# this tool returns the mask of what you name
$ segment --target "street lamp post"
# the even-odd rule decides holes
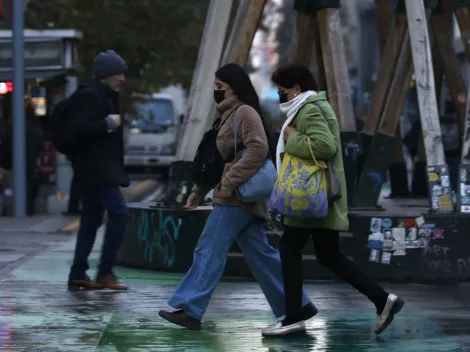
[[[20,218],[26,216],[26,132],[24,96],[25,91],[24,80],[24,0],[15,0],[13,3],[13,19],[12,23],[13,33],[13,83],[14,83],[12,111],[13,121],[13,196],[14,206],[13,210],[14,216]]]

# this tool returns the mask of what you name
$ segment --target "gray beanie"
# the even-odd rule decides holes
[[[102,52],[95,57],[94,62],[94,66],[93,73],[94,77],[99,78],[104,78],[123,73],[127,68],[126,64],[122,57],[118,55],[115,51],[111,50],[107,50],[106,52]]]

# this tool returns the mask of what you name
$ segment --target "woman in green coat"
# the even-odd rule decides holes
[[[300,317],[302,293],[302,252],[308,239],[312,237],[317,260],[323,265],[367,297],[376,307],[377,319],[374,331],[377,335],[385,330],[404,305],[404,301],[395,295],[387,292],[377,284],[364,276],[360,269],[339,250],[339,232],[349,230],[348,218],[347,194],[338,121],[332,108],[327,100],[325,92],[317,92],[317,86],[312,74],[307,67],[299,65],[288,65],[278,69],[272,76],[273,83],[277,85],[280,98],[280,107],[286,118],[277,148],[277,167],[279,171],[283,152],[304,159],[312,159],[309,143],[316,160],[330,161],[340,178],[342,195],[340,200],[328,203],[328,215],[324,218],[284,218],[284,233],[281,240],[280,249],[285,289],[286,316],[283,321],[262,331],[265,337],[286,335],[305,330],[305,324]]]

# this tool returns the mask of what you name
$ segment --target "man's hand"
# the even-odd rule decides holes
[[[296,132],[296,129],[294,127],[288,126],[284,129],[284,134],[283,136],[285,141],[289,140],[288,139],[292,134],[292,133]]]
[[[112,114],[112,115],[107,116],[114,121],[113,122],[116,124],[117,127],[121,126],[122,122],[122,119],[120,115],[116,114]]]

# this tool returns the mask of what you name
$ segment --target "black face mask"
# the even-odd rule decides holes
[[[284,92],[278,92],[279,96],[279,100],[281,104],[286,103],[288,100],[288,93]]]
[[[225,90],[214,90],[214,99],[217,104],[221,103],[224,99],[225,101]]]

